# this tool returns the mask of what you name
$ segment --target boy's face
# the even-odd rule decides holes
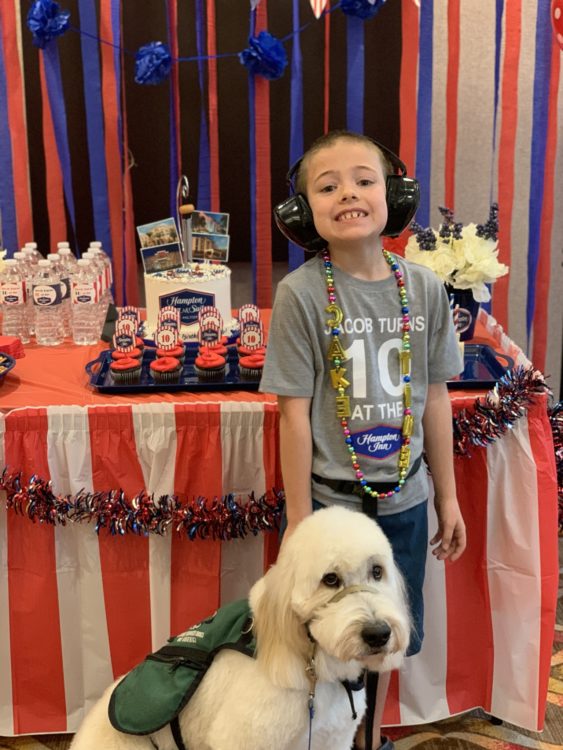
[[[306,187],[307,198],[312,210],[315,226],[321,237],[334,247],[365,241],[371,241],[379,237],[387,222],[386,187],[386,178],[379,154],[375,148],[361,142],[343,139],[314,153],[307,164]]]

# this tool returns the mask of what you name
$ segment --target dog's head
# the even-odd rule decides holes
[[[280,684],[295,687],[297,673],[301,674],[312,640],[318,644],[315,658],[319,679],[340,679],[356,675],[361,667],[382,671],[397,667],[409,641],[409,618],[402,578],[394,562],[390,544],[377,524],[364,515],[338,507],[332,507],[314,513],[302,522],[282,546],[277,563],[253,588],[250,599],[255,618],[259,657],[270,671],[270,677]]]

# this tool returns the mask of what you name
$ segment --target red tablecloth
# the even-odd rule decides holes
[[[109,683],[168,638],[215,609],[218,604],[243,596],[276,555],[276,534],[263,534],[236,541],[190,541],[172,532],[165,537],[110,536],[84,524],[44,526],[2,508],[0,526],[0,735],[75,731],[85,713]],[[501,440],[455,461],[458,493],[468,528],[468,550],[458,563],[444,566],[429,555],[425,597],[425,639],[422,652],[394,674],[385,716],[387,725],[429,722],[478,706],[507,721],[532,730],[542,727],[549,670],[558,578],[555,468],[546,405],[542,396]],[[55,492],[72,494],[120,488],[133,497],[143,488],[157,497],[176,493],[182,498],[265,491],[280,484],[275,399],[249,392],[146,394],[133,397],[101,395],[88,388],[84,366],[102,347],[63,346],[53,350],[30,346],[0,389],[0,463],[52,480]],[[522,363],[526,359],[491,320],[482,316],[477,335]],[[453,410],[472,405],[477,393],[452,391]],[[431,534],[437,522],[431,509]]]

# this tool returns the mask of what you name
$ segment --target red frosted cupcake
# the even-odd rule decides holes
[[[167,358],[172,357],[176,359],[183,364],[185,357],[185,348],[183,344],[179,344],[172,349],[168,349],[156,348],[156,358]]]
[[[199,348],[199,352],[200,354],[206,349],[220,355],[221,356],[226,357],[228,352],[227,346],[222,342],[218,342],[213,344],[201,345]]]
[[[241,376],[248,377],[257,378],[261,376],[264,365],[265,359],[264,353],[259,349],[248,355],[239,357],[239,365]]]
[[[171,383],[178,382],[182,368],[182,365],[177,358],[170,356],[164,356],[153,360],[150,364],[150,373],[156,383]]]
[[[131,358],[139,360],[142,356],[142,351],[138,347],[134,347],[130,352],[124,352],[117,350],[112,351],[111,356],[113,361],[117,361],[123,359],[127,359]]]
[[[215,380],[220,379],[224,376],[226,365],[226,361],[224,357],[205,347],[195,360],[194,368],[196,373],[201,379],[210,380]]]
[[[260,354],[264,357],[266,352],[266,347],[262,346],[256,349],[252,349],[248,347],[237,345],[237,352],[239,357],[243,357],[248,356],[255,354]]]
[[[115,383],[122,384],[132,384],[139,381],[141,372],[141,364],[138,358],[128,357],[130,358],[121,358],[112,362],[110,366],[110,371]]]

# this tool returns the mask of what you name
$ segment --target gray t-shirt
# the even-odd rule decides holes
[[[343,364],[350,385],[345,392],[350,396],[351,416],[348,421],[360,467],[368,482],[397,482],[403,412],[402,386],[399,368],[402,316],[395,276],[379,281],[359,280],[334,267],[337,303],[344,312],[340,340],[348,358]],[[313,473],[331,479],[356,480],[335,408],[336,392],[330,382],[330,371],[333,366],[327,355],[331,338],[326,324],[329,314],[324,310],[328,303],[323,259],[317,255],[283,279],[278,286],[270,326],[266,361],[259,390],[277,395],[312,398],[311,421],[313,440]],[[429,383],[443,382],[463,371],[463,366],[445,290],[438,278],[431,270],[397,257],[405,281],[411,320],[411,378],[414,428],[411,440],[411,465],[423,450],[422,418]],[[379,501],[378,512],[383,515],[404,511],[427,498],[427,474],[422,467],[392,498]],[[326,504],[336,503],[357,508],[362,504],[360,496],[339,494],[324,484],[312,482],[313,497]]]

